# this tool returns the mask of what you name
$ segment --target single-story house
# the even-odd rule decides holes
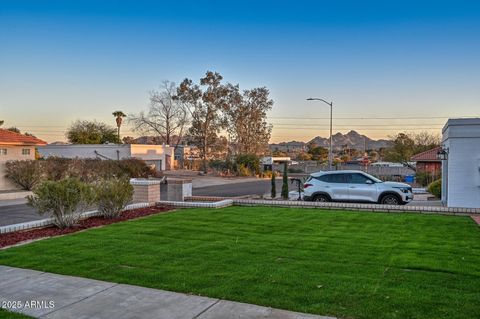
[[[436,179],[440,178],[441,172],[441,168],[442,164],[440,159],[439,159],[437,154],[441,149],[441,147],[437,147],[417,154],[411,157],[411,161],[416,163],[415,168],[416,166],[416,171],[417,175],[420,173],[426,173],[430,178],[427,182],[431,182]]]
[[[165,170],[169,170],[173,169],[174,147],[162,145],[130,144],[78,144],[56,145],[49,144],[38,148],[40,155],[45,158],[52,157],[52,156],[66,158],[96,158],[104,160],[118,160],[128,158],[137,158],[145,161],[147,164],[154,165],[158,171]]]
[[[471,118],[467,119],[449,119],[443,128],[442,133],[442,148],[438,151],[438,155],[442,160],[442,202],[449,207],[480,208],[480,118]]]
[[[5,163],[10,160],[31,160],[35,159],[35,148],[38,146],[47,144],[46,142],[33,136],[29,136],[3,129],[0,129],[0,191],[11,190],[17,189],[18,187],[5,177]]]

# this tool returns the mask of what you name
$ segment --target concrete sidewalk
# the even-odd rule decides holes
[[[141,287],[54,274],[31,270],[4,266],[0,266],[0,305],[11,305],[7,310],[23,313],[38,318],[103,318],[107,319],[116,318],[189,319],[226,319],[231,318],[244,319],[250,318],[315,319],[325,319],[333,317],[327,317],[293,312],[211,298],[197,296]],[[12,309],[14,304],[18,309]]]

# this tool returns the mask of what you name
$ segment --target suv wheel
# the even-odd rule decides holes
[[[388,194],[384,196],[383,196],[380,202],[381,204],[392,205],[401,205],[402,203],[398,196],[392,194]]]
[[[313,201],[316,202],[330,202],[330,198],[327,196],[322,194],[318,194],[313,197]]]

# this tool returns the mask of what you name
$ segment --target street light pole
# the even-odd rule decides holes
[[[332,149],[333,141],[332,133],[333,107],[333,102],[327,102],[326,100],[319,98],[307,98],[308,101],[312,101],[314,100],[323,102],[330,106],[330,134],[329,153],[329,170],[332,170],[333,158],[333,153]]]

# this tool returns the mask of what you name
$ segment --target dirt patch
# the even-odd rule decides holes
[[[15,245],[19,243],[36,240],[41,238],[59,236],[80,231],[91,228],[110,224],[128,220],[146,216],[154,214],[166,212],[175,208],[171,207],[168,207],[151,207],[129,210],[122,212],[118,218],[108,219],[101,217],[92,217],[82,220],[75,226],[70,228],[60,229],[54,226],[42,228],[20,231],[4,234],[0,234],[0,248]]]

